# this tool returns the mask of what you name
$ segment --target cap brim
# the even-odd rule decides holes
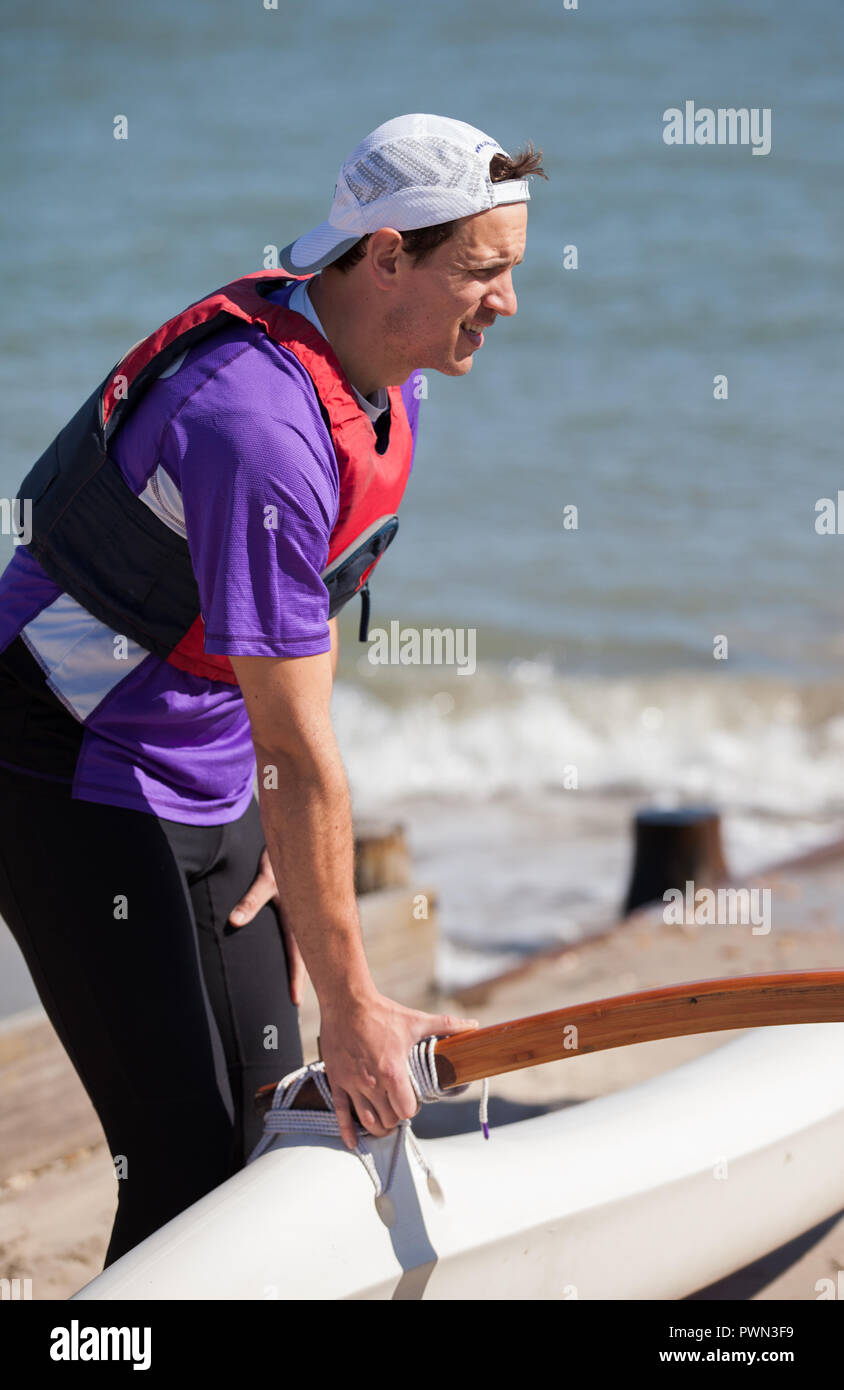
[[[278,252],[280,266],[292,274],[305,274],[316,272],[337,259],[360,240],[362,234],[350,235],[335,228],[327,220]]]

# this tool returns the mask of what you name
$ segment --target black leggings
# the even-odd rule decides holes
[[[118,1175],[119,1202],[106,1258],[107,1265],[243,1166],[263,1128],[251,1105],[254,1090],[302,1064],[297,1008],[290,1003],[283,937],[275,910],[269,903],[243,928],[227,925],[228,914],[255,878],[265,840],[255,799],[237,822],[200,828],[133,810],[70,799],[65,789],[0,769],[0,909],[25,958],[44,1007],[100,1117]]]

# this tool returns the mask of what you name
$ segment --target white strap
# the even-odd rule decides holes
[[[271,1107],[265,1115],[263,1136],[251,1158],[257,1158],[269,1145],[274,1135],[280,1133],[319,1134],[337,1138],[342,1138],[323,1061],[304,1066],[281,1080],[275,1090]],[[389,1194],[403,1141],[406,1136],[410,1148],[425,1173],[429,1187],[436,1196],[440,1188],[416,1144],[407,1119],[398,1127],[386,1183],[382,1185],[372,1154],[366,1146],[367,1131],[359,1124],[354,1124],[357,1142],[354,1152],[365,1168],[373,1184],[377,1202]],[[326,1110],[293,1109],[293,1102],[308,1079],[315,1083]]]
[[[263,1135],[251,1158],[256,1158],[268,1148],[274,1135],[287,1133],[323,1135],[334,1138],[342,1138],[323,1061],[306,1065],[282,1078],[275,1090],[270,1108],[265,1115]],[[390,1225],[388,1196],[394,1179],[399,1155],[405,1141],[425,1174],[429,1190],[436,1200],[442,1200],[442,1189],[417,1144],[409,1120],[403,1120],[398,1127],[386,1182],[382,1184],[374,1159],[366,1144],[367,1130],[355,1122],[356,1147],[353,1151],[365,1168],[373,1184],[379,1213]],[[408,1071],[416,1095],[420,1102],[430,1102],[468,1090],[466,1085],[443,1091],[438,1082],[434,1049],[437,1038],[432,1036],[414,1045],[408,1060]],[[321,1110],[292,1108],[302,1088],[309,1080],[315,1084],[325,1107]],[[485,1139],[489,1139],[488,1116],[488,1082],[484,1079],[480,1107],[480,1120]]]

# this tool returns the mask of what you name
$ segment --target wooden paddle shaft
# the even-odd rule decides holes
[[[439,1086],[446,1089],[510,1071],[630,1044],[722,1030],[816,1022],[844,1022],[844,971],[820,970],[801,972],[787,972],[687,983],[599,1000],[438,1039],[434,1048]],[[261,1087],[254,1097],[258,1111],[269,1109],[276,1086],[272,1084]],[[300,1093],[300,1105],[311,1106],[319,1096],[314,1086],[311,1094]]]
[[[844,971],[818,971],[776,973],[689,983],[599,1000],[439,1039],[434,1048],[439,1085],[444,1089],[547,1062],[640,1042],[728,1029],[803,1023],[844,1021]]]

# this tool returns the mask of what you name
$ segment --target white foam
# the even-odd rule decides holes
[[[585,680],[561,676],[537,662],[518,662],[505,670],[481,669],[471,681],[452,680],[429,671],[403,672],[403,684],[388,676],[363,686],[338,683],[332,709],[346,765],[359,805],[418,794],[485,800],[488,796],[564,789],[574,767],[579,790],[591,793],[637,795],[669,804],[707,799],[725,809],[804,816],[844,813],[844,688],[832,686],[793,686],[781,681],[711,675],[669,675],[646,679]]]
[[[437,887],[441,934],[440,977],[449,986],[497,972],[526,951],[589,934],[616,921],[630,875],[632,814],[641,805],[707,802],[722,812],[726,861],[739,876],[844,833],[844,692],[832,686],[791,687],[780,681],[679,675],[627,680],[578,680],[559,676],[546,663],[518,662],[505,669],[481,669],[470,682],[416,669],[365,686],[338,683],[332,708],[356,809],[398,815],[408,827],[417,875]],[[566,768],[577,766],[577,790],[566,786]]]

